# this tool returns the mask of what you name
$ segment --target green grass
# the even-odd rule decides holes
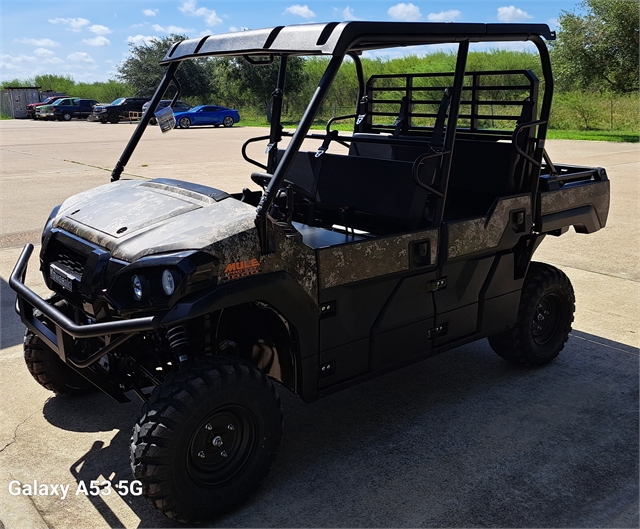
[[[640,133],[631,131],[613,131],[591,130],[579,131],[581,130],[560,130],[550,129],[547,133],[547,139],[560,139],[583,140],[599,141],[622,142],[638,143],[640,140]]]
[[[8,120],[13,119],[12,117],[4,114],[0,114],[0,120]]]
[[[640,134],[632,131],[578,130],[567,130],[549,129],[547,132],[547,139],[563,139],[593,141],[625,142],[636,143],[640,142]],[[262,127],[270,127],[265,118],[242,118],[241,125],[245,126]],[[335,123],[331,125],[332,130],[351,131],[354,126],[350,123]],[[320,130],[326,129],[326,120],[316,120],[311,129]],[[285,129],[295,129],[299,123],[295,121],[289,121],[285,119],[282,124]]]

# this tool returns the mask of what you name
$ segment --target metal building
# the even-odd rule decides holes
[[[40,87],[7,87],[0,91],[0,112],[5,115],[15,118],[27,118],[27,104],[36,103],[40,102]]]

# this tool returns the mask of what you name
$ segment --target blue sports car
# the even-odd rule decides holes
[[[201,105],[192,108],[186,111],[175,112],[176,128],[181,128],[186,129],[192,126],[211,125],[217,127],[221,125],[225,127],[230,127],[240,121],[240,116],[238,111],[234,109],[228,109],[224,107],[215,105]]]

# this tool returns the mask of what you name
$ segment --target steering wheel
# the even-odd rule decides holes
[[[251,177],[252,181],[259,185],[265,190],[273,178],[273,175],[266,173],[256,172],[252,172]],[[282,184],[290,185],[295,192],[312,201],[316,201],[316,197],[306,189],[295,183],[285,179]]]

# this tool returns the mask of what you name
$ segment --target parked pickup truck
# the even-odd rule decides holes
[[[99,121],[102,123],[118,123],[121,118],[128,118],[130,112],[137,112],[142,113],[143,105],[150,100],[150,98],[130,97],[128,98],[118,98],[108,105],[98,105],[94,108],[93,117],[92,115],[94,121]]]
[[[68,98],[64,98],[56,101],[50,105],[44,105],[36,108],[36,114],[39,119],[41,118],[46,120],[53,119],[60,121],[70,121],[72,118],[85,119],[93,113],[93,107],[99,102],[92,99]]]
[[[32,103],[27,105],[27,113],[29,117],[33,119],[37,119],[36,113],[36,109],[41,106],[53,104],[56,101],[65,97],[66,96],[50,96],[41,102],[37,103]]]
[[[131,467],[148,501],[175,521],[196,524],[236,508],[257,488],[276,456],[283,432],[283,415],[276,383],[308,402],[467,343],[488,338],[488,344],[502,359],[524,368],[549,364],[562,352],[574,319],[575,297],[569,278],[558,268],[532,259],[544,238],[562,236],[570,227],[586,235],[604,229],[609,211],[609,181],[603,168],[554,164],[544,148],[554,86],[547,41],[556,36],[545,24],[351,22],[280,27],[203,37],[174,44],[161,62],[167,69],[149,108],[155,109],[165,92],[177,84],[176,71],[183,61],[232,56],[257,64],[278,60],[280,72],[273,93],[270,133],[247,140],[237,154],[257,167],[250,177],[262,190],[223,190],[175,179],[119,180],[153,114],[146,112],[112,172],[112,182],[71,197],[51,212],[44,228],[38,265],[54,297],[45,300],[23,284],[33,245],[26,245],[9,280],[18,295],[17,310],[27,328],[24,341],[25,363],[37,382],[56,393],[80,394],[96,387],[122,403],[137,395],[144,403],[130,446]],[[365,77],[360,54],[409,46],[440,45],[450,43],[456,67],[440,73],[414,71]],[[281,124],[288,56],[326,56],[325,71],[295,132],[284,131]],[[542,79],[529,70],[474,71],[466,69],[470,43],[527,42],[536,47]],[[352,114],[329,120],[325,131],[310,131],[335,78],[356,75],[358,91]],[[230,148],[212,136],[207,148],[212,164],[219,160],[216,150]],[[266,143],[266,154],[257,160],[248,156],[247,145]],[[332,436],[349,436],[349,424],[332,424]],[[86,415],[102,413],[96,398],[86,402]],[[333,128],[335,119],[351,122],[350,133]],[[580,358],[568,358],[576,371],[582,368]],[[518,382],[522,377],[504,376],[499,383]]]

